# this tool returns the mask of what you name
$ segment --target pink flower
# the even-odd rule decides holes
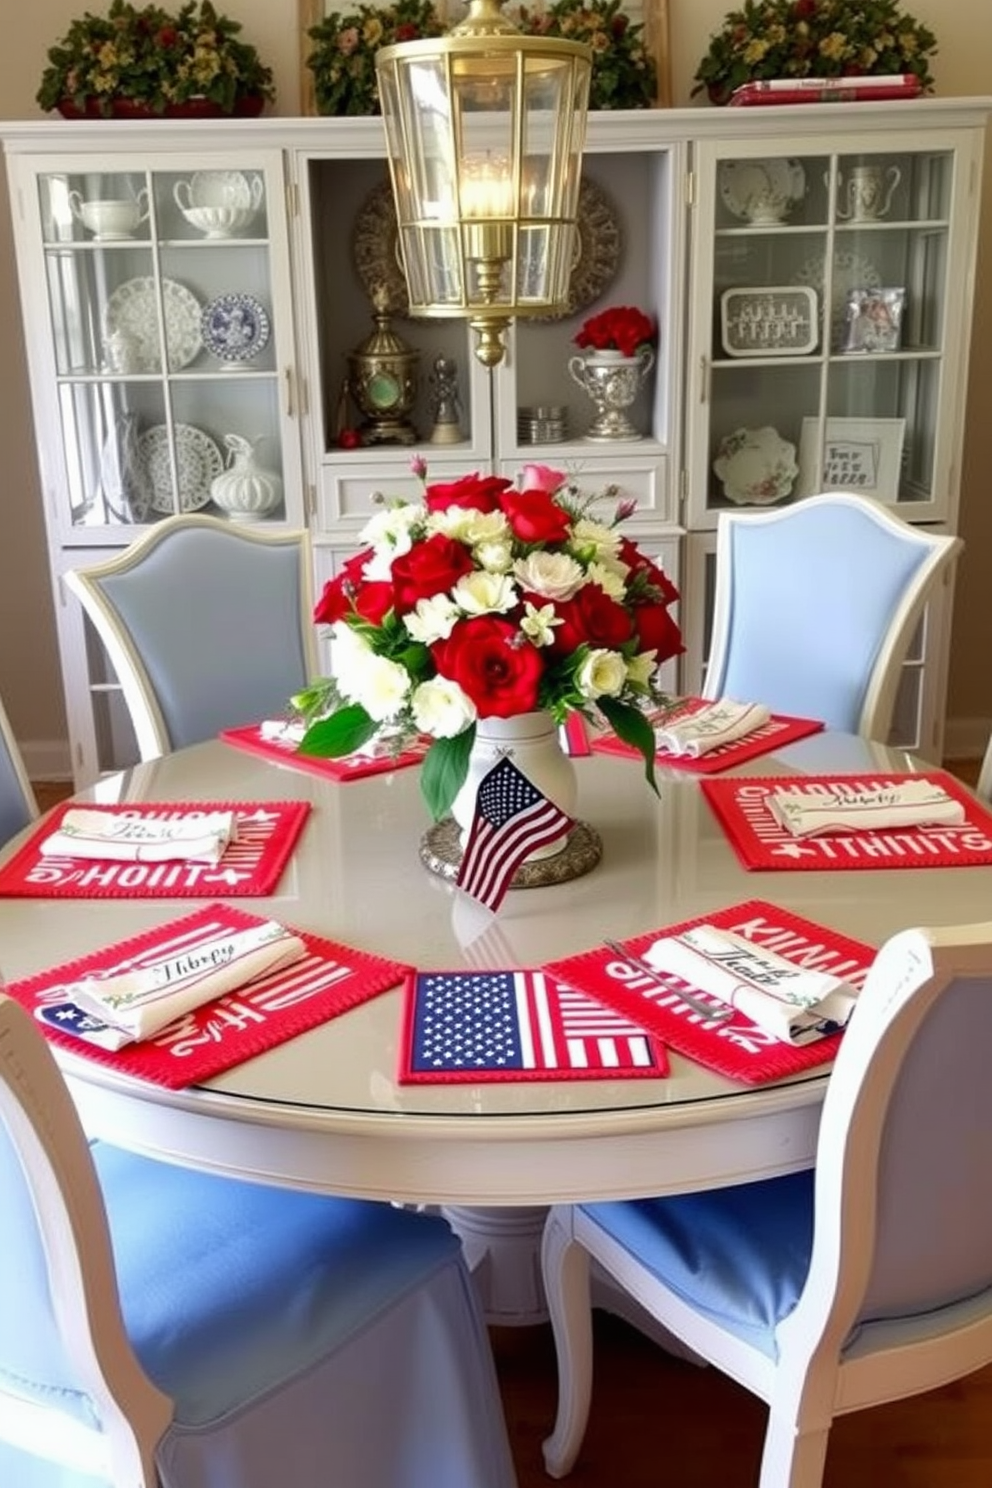
[[[552,494],[566,484],[568,478],[564,473],[542,464],[526,463],[523,468],[521,479],[522,492],[540,491]]]

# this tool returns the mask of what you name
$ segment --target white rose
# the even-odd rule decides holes
[[[410,677],[403,666],[389,659],[370,653],[362,670],[351,679],[354,699],[364,707],[372,719],[379,722],[395,718],[402,710],[410,690]]]
[[[411,702],[414,721],[419,731],[435,738],[450,738],[460,733],[476,720],[476,707],[456,682],[440,676],[422,684],[413,691]]]
[[[374,653],[369,643],[346,622],[340,619],[331,626],[331,641],[332,669],[340,692],[353,701],[357,701],[357,690],[363,670]]]
[[[460,611],[447,594],[439,594],[418,600],[415,610],[402,617],[405,627],[412,639],[428,646],[441,639],[447,639],[460,615]]]
[[[360,533],[360,542],[373,548],[373,555],[363,570],[365,577],[375,581],[389,580],[392,562],[395,558],[410,551],[414,543],[414,530],[425,519],[425,509],[419,504],[406,503],[393,506],[373,514]]]
[[[622,692],[627,676],[627,664],[623,656],[615,651],[598,648],[590,651],[578,669],[575,680],[579,691],[583,697],[593,700],[603,695],[616,696]]]
[[[513,562],[512,544],[508,540],[504,541],[493,540],[479,543],[473,547],[473,557],[479,567],[489,572],[503,574],[508,572]]]
[[[543,551],[537,551],[515,563],[513,571],[521,588],[535,593],[547,599],[564,601],[572,598],[585,581],[585,575],[580,565],[566,554]]]
[[[505,575],[476,571],[463,576],[455,585],[452,591],[452,598],[465,614],[475,616],[494,613],[505,613],[514,607],[518,599],[517,591],[512,579]]]

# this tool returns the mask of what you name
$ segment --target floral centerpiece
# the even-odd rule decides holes
[[[636,356],[643,348],[652,346],[657,332],[654,320],[636,307],[619,306],[609,308],[586,319],[573,339],[577,346],[585,350],[615,350],[628,357]]]
[[[472,474],[450,483],[426,484],[422,502],[387,501],[362,532],[363,547],[325,587],[315,610],[315,622],[330,625],[335,647],[335,674],[294,697],[291,703],[308,725],[299,750],[309,755],[340,758],[376,740],[399,752],[419,736],[432,740],[421,767],[422,792],[435,821],[446,815],[467,775],[477,718],[508,718],[544,709],[559,725],[574,711],[595,722],[599,716],[643,755],[648,780],[654,786],[654,734],[644,710],[666,702],[655,680],[660,664],[685,649],[670,607],[679,594],[661,568],[618,530],[634,506],[620,501],[607,521],[594,514],[596,496],[582,496],[562,473],[537,464],[525,466],[520,490],[505,478]],[[418,458],[412,465],[426,479],[426,464]]]
[[[175,14],[153,4],[137,8],[127,0],[113,0],[107,15],[84,14],[47,53],[47,63],[35,99],[44,110],[57,109],[69,115],[112,115],[121,103],[140,107],[149,113],[163,115],[197,103],[222,114],[260,112],[265,102],[274,100],[273,71],[262,63],[254,46],[240,39],[241,24],[219,14],[209,0],[190,0]]]
[[[381,46],[443,35],[448,28],[431,0],[397,0],[388,6],[362,4],[349,13],[331,13],[306,33],[314,45],[306,60],[313,75],[314,95],[318,113],[328,115],[367,115],[380,113],[374,57]],[[644,44],[643,25],[634,22],[622,11],[622,0],[555,0],[548,6],[506,5],[505,13],[526,35],[559,36],[589,45],[594,53],[589,106],[593,109],[645,108],[653,104],[656,93],[656,68]]]
[[[714,102],[725,103],[735,89],[751,81],[813,77],[852,77],[907,73],[917,76],[925,90],[934,85],[928,62],[936,50],[936,38],[928,28],[902,11],[895,0],[745,0],[742,8],[727,12],[721,29],[712,35],[708,51],[696,69],[694,94],[706,90]]]

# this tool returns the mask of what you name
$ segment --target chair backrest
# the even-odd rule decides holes
[[[992,1128],[992,921],[978,925],[901,931],[882,947],[867,979],[832,1071],[821,1119],[815,1177],[815,1221],[811,1263],[799,1303],[777,1331],[781,1348],[812,1349],[831,1368],[839,1350],[864,1354],[875,1346],[912,1345],[934,1384],[933,1355],[942,1343],[954,1361],[944,1378],[960,1376],[992,1355],[992,1178],[988,1158],[988,1133]],[[913,1360],[899,1359],[906,1380],[912,1379]]]
[[[287,699],[314,678],[317,668],[309,536],[305,531],[271,531],[196,514],[167,518],[116,557],[90,568],[69,570],[66,585],[78,596],[109,654],[129,709],[142,760],[154,759],[173,749],[215,737],[219,730],[283,715]]]
[[[122,1320],[106,1213],[92,1158],[67,1087],[41,1034],[18,1003],[0,993],[0,1227],[4,1260],[0,1270],[0,1441],[116,1483],[155,1483],[154,1446],[171,1419],[172,1405],[147,1378],[133,1354]]]
[[[39,810],[21,755],[4,707],[0,701],[0,847],[38,816]]]
[[[949,579],[962,541],[911,526],[882,504],[850,491],[817,494],[772,512],[721,512],[718,527],[713,631],[703,692],[707,698],[726,696],[763,703],[776,712],[822,719],[828,727],[885,739],[890,731],[902,666],[929,595],[940,577]]]
[[[987,802],[992,803],[992,737],[990,737],[985,752],[976,784],[976,793]]]

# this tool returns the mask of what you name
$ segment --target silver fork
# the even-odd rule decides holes
[[[705,1003],[683,990],[670,989],[657,970],[650,963],[618,942],[604,937],[604,944],[625,962],[649,977],[656,985],[664,987],[669,990],[696,1013],[710,1021],[719,1022],[733,1016],[733,1009],[722,1005],[713,1006]]]

